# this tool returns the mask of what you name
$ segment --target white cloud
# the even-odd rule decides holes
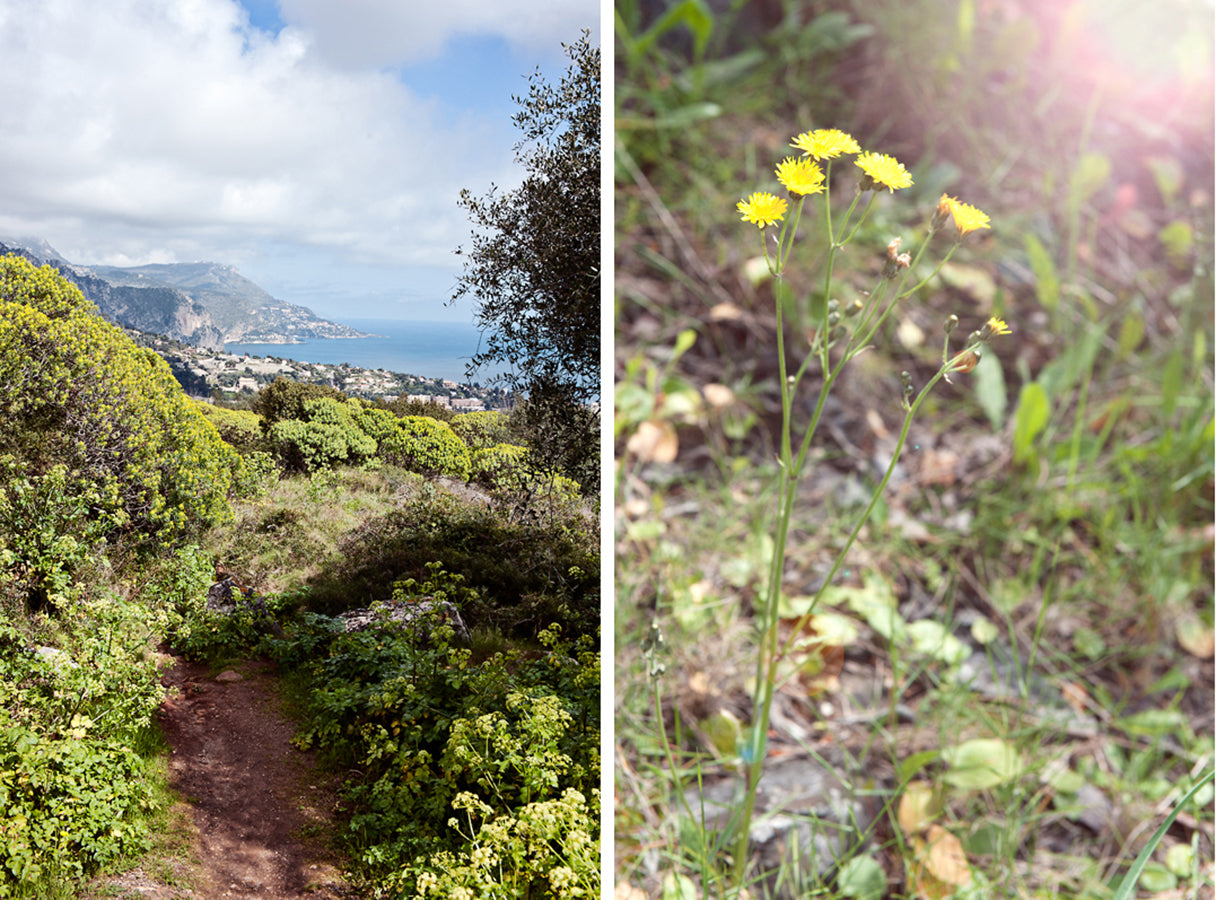
[[[560,43],[571,43],[586,28],[599,29],[599,0],[405,0],[363,0],[339,3],[332,0],[279,0],[280,13],[285,21],[310,31],[322,56],[345,66],[393,66],[432,58],[441,53],[448,39],[459,34],[500,35],[511,44],[530,53],[542,53],[555,58],[560,52]]]
[[[282,0],[285,28],[273,37],[250,27],[235,0],[37,0],[9,3],[0,8],[0,233],[44,236],[77,261],[221,258],[241,265],[261,240],[331,249],[349,260],[455,267],[452,250],[467,241],[468,223],[455,201],[462,186],[480,194],[492,182],[509,185],[517,176],[509,148],[516,137],[506,116],[490,123],[446,115],[408,92],[383,66],[441,48],[447,35],[471,29],[504,34],[510,41],[552,49],[572,39],[599,4],[508,1],[504,3]]]

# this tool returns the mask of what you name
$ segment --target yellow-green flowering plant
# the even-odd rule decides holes
[[[900,252],[901,239],[896,237],[886,246],[882,268],[873,289],[844,307],[832,297],[833,271],[841,251],[853,241],[881,191],[891,193],[912,186],[912,175],[892,156],[863,150],[852,136],[831,128],[799,133],[790,144],[802,153],[779,161],[775,175],[789,198],[758,190],[736,205],[742,221],[756,225],[762,233],[765,261],[778,286],[785,276],[808,199],[822,194],[823,228],[829,242],[824,275],[824,303],[813,311],[807,352],[801,354],[802,363],[792,372],[785,336],[780,288],[776,292],[776,327],[782,419],[778,450],[780,463],[773,557],[757,625],[761,643],[757,655],[752,721],[742,753],[747,774],[745,799],[737,814],[731,883],[737,893],[747,881],[749,829],[766,754],[766,738],[775,688],[785,676],[780,666],[793,638],[779,644],[777,621],[787,536],[799,480],[828,395],[847,363],[866,349],[898,305],[933,278],[969,233],[989,228],[989,217],[974,207],[943,194],[915,253]],[[901,373],[903,422],[895,452],[870,501],[848,537],[810,608],[790,633],[797,636],[812,614],[824,588],[832,582],[857,536],[882,495],[900,457],[913,418],[935,384],[955,373],[971,372],[991,338],[1011,331],[1000,318],[990,318],[952,351],[949,343],[960,321],[953,315],[946,322],[941,366],[918,392],[909,373]],[[834,218],[831,197],[833,162],[850,156],[861,171],[851,203],[840,218]],[[823,380],[808,423],[796,420],[793,398],[814,361]],[[929,275],[911,285],[907,284],[935,235],[951,227],[955,241]]]

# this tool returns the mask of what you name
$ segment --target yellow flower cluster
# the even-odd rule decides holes
[[[797,134],[789,145],[803,152],[801,158],[787,157],[778,164],[775,173],[778,181],[790,195],[806,196],[824,192],[826,188],[826,176],[818,162],[832,160],[844,155],[858,155],[855,164],[864,172],[859,186],[862,191],[886,188],[889,192],[913,186],[913,178],[902,163],[891,156],[870,151],[862,152],[858,142],[850,135],[837,129],[820,129]],[[943,194],[934,215],[932,230],[939,230],[949,218],[953,221],[960,240],[973,231],[989,228],[989,217],[979,209]],[[782,222],[788,209],[788,201],[771,193],[759,191],[738,202],[737,208],[742,220],[762,228]]]
[[[791,142],[791,146],[802,151],[802,158],[786,158],[776,166],[777,181],[792,195],[805,196],[823,192],[826,188],[825,174],[818,163],[823,160],[832,160],[844,155],[861,154],[855,163],[863,169],[862,190],[883,186],[892,191],[913,185],[912,178],[903,165],[890,156],[867,152],[863,154],[859,145],[853,137],[837,129],[820,129],[796,135]],[[755,224],[760,228],[782,221],[788,208],[787,201],[767,192],[755,192],[736,205],[743,221]]]

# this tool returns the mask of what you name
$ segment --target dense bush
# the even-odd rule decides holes
[[[385,462],[403,467],[411,471],[429,475],[450,475],[461,478],[467,477],[470,466],[470,454],[468,448],[447,423],[423,416],[410,416],[398,420],[395,431],[381,442],[379,454]]]
[[[147,548],[189,537],[232,515],[227,499],[240,459],[183,393],[165,363],[150,351],[139,349],[121,330],[103,321],[75,287],[48,267],[36,268],[22,258],[0,258],[0,416],[5,423],[0,432],[0,525],[0,581],[9,595],[25,589],[34,605],[62,592],[76,563],[101,543],[120,538],[126,547]]]
[[[64,601],[59,634],[63,647],[31,646],[29,634],[12,624],[0,624],[0,896],[44,896],[46,888],[62,888],[70,879],[88,873],[119,856],[142,848],[146,834],[146,820],[154,805],[144,762],[135,749],[146,743],[152,715],[164,695],[146,648],[147,636],[159,624],[147,605],[98,590],[93,598],[74,596]]]
[[[600,467],[600,416],[598,408],[587,406],[578,401],[576,394],[569,386],[552,384],[535,378],[529,386],[527,399],[516,404],[509,418],[510,429],[517,443],[522,443],[532,449],[535,464],[539,469],[558,472],[577,482],[585,495],[593,495],[599,493]]]
[[[447,571],[462,575],[479,596],[469,604],[469,625],[485,624],[519,636],[533,636],[550,622],[560,622],[569,636],[592,634],[599,623],[599,547],[595,522],[576,508],[546,521],[510,521],[494,508],[468,500],[440,486],[425,483],[403,494],[401,508],[369,519],[347,535],[327,572],[312,581],[312,597],[320,610],[340,610],[353,598],[385,599],[394,580],[425,577],[428,563],[441,562]]]
[[[216,428],[222,439],[243,455],[263,449],[263,433],[261,427],[261,417],[249,410],[231,409],[211,403],[202,402],[195,400],[196,407]]]
[[[279,377],[272,383],[262,388],[252,402],[252,411],[261,417],[263,431],[268,433],[276,422],[295,419],[300,420],[306,419],[305,404],[309,400],[328,399],[341,403],[346,401],[346,395],[338,389],[323,385],[302,383]]]
[[[377,452],[377,441],[362,430],[356,420],[362,408],[357,400],[339,401],[329,397],[319,397],[302,401],[299,418],[281,419],[269,426],[268,437],[284,466],[290,470],[311,472],[343,464],[358,464],[372,457]]]
[[[377,405],[390,411],[399,418],[414,416],[422,416],[450,423],[461,415],[448,407],[441,405],[436,400],[411,400],[407,398],[399,398],[390,402],[377,401]]]
[[[496,852],[503,852],[502,876],[510,881],[504,896],[527,896],[549,882],[552,871],[577,865],[575,879],[598,887],[598,711],[599,657],[592,635],[574,644],[563,640],[558,626],[542,632],[543,654],[503,653],[474,664],[469,650],[449,647],[450,627],[436,627],[426,643],[392,626],[341,635],[321,617],[313,617],[285,640],[272,643],[285,663],[302,643],[316,660],[311,666],[308,719],[300,741],[359,773],[346,790],[351,811],[346,840],[378,889],[377,897],[414,897],[426,885],[434,892],[440,886],[433,876],[450,862],[464,860],[470,835],[448,823],[457,812],[469,827],[468,809],[486,825],[526,819],[559,805],[569,812],[548,852],[520,852],[519,841],[505,833]],[[395,600],[439,593],[462,606],[460,581],[431,566],[427,583],[400,583]],[[575,853],[552,852],[553,847],[566,845]]]
[[[503,414],[496,411],[475,411],[456,416],[450,422],[454,432],[462,439],[473,453],[496,445],[510,443],[509,419]]]

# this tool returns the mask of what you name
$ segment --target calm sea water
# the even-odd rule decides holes
[[[480,335],[473,323],[393,320],[347,319],[342,323],[377,336],[357,339],[316,339],[297,344],[228,343],[225,350],[230,353],[267,357],[286,358],[301,362],[348,365],[371,369],[380,369],[427,378],[443,378],[467,384],[466,365],[479,349]],[[472,380],[485,385],[500,369],[487,367],[479,370]]]

